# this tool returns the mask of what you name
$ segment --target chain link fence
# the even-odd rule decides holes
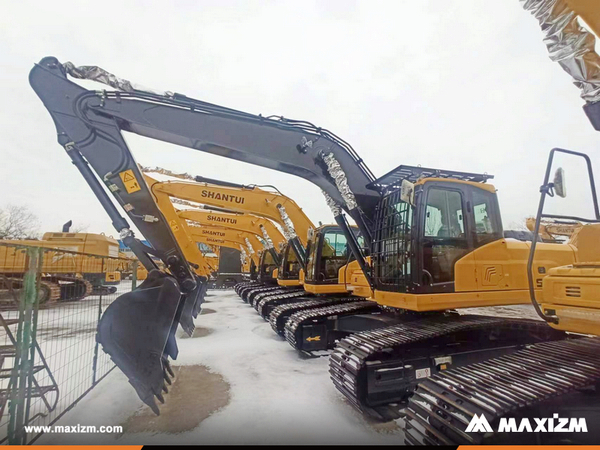
[[[23,444],[34,442],[41,434],[27,436],[24,427],[28,425],[49,426],[56,422],[105,377],[115,367],[109,356],[103,352],[95,338],[98,322],[103,312],[118,296],[135,288],[136,282],[137,262],[130,259],[98,255],[0,241],[0,443]]]

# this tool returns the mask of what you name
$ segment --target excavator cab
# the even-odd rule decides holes
[[[284,245],[282,250],[278,273],[278,282],[281,284],[286,285],[286,281],[294,281],[297,285],[302,267],[301,262],[298,257],[291,244],[289,242]]]
[[[258,281],[268,284],[277,284],[276,276],[274,279],[274,271],[278,268],[279,264],[279,257],[273,248],[268,249],[264,249],[261,254],[260,259],[260,263],[258,275]]]
[[[258,280],[258,269],[256,265],[253,260],[250,260],[249,276],[252,281],[254,281]]]
[[[383,196],[377,208],[372,252],[376,289],[384,291],[419,293],[434,293],[455,292],[455,266],[458,261],[477,248],[502,238],[503,232],[498,202],[494,187],[485,183],[492,175],[447,171],[402,165],[373,183],[383,191]]]
[[[354,257],[348,243],[346,236],[340,227],[335,225],[326,225],[318,228],[314,233],[307,247],[307,269],[305,277],[305,285],[320,285],[335,284],[339,283],[339,270],[351,261]],[[357,228],[353,227],[351,229],[360,240]]]

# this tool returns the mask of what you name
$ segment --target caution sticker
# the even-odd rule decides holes
[[[170,221],[170,226],[173,232],[175,232],[179,231],[179,228],[177,224],[177,221],[173,219],[173,220]]]
[[[119,173],[119,175],[125,187],[126,190],[129,194],[142,190],[134,174],[133,170],[130,169]]]

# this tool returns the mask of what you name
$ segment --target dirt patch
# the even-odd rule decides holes
[[[401,426],[395,421],[391,421],[387,422],[373,422],[368,425],[372,428],[379,433],[384,434],[393,434],[401,430]]]
[[[165,404],[158,403],[161,415],[157,417],[147,406],[129,418],[123,425],[123,431],[127,433],[150,432],[174,434],[192,430],[212,414],[227,405],[230,400],[229,385],[220,374],[210,372],[207,367],[199,365],[191,366],[174,367],[176,377],[165,398]]]
[[[202,308],[201,312],[201,316],[202,315],[212,314],[216,312],[215,310],[208,308]]]
[[[182,339],[203,337],[207,336],[213,332],[213,330],[209,328],[200,327],[196,327],[191,337],[184,333],[181,337]]]

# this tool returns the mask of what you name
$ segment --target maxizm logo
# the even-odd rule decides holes
[[[555,413],[552,418],[533,418],[533,424],[528,418],[524,418],[518,423],[516,418],[500,418],[497,432],[503,433],[540,432],[544,433],[553,432],[587,432],[587,424],[585,418],[559,418],[559,414]],[[471,432],[488,433],[494,432],[487,419],[482,413],[479,417],[476,413],[465,431],[469,433]]]

